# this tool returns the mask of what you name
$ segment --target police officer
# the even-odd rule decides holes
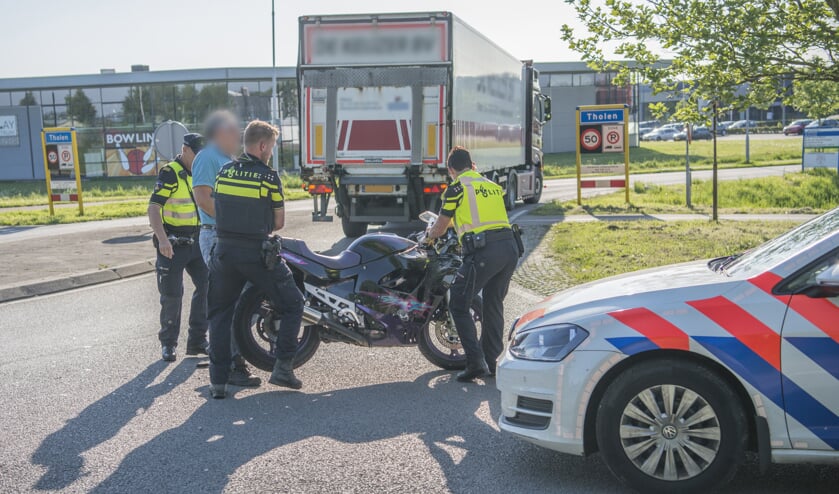
[[[428,237],[435,238],[442,236],[453,223],[462,245],[464,254],[464,263],[450,291],[450,311],[467,358],[467,369],[457,374],[456,379],[461,382],[470,382],[479,377],[495,374],[496,360],[503,350],[503,336],[504,320],[503,303],[520,254],[520,249],[510,225],[504,203],[504,191],[500,186],[476,172],[469,152],[461,147],[455,147],[447,158],[448,171],[453,181],[443,195],[443,203],[438,220],[429,230]],[[483,290],[482,336],[479,344],[475,324],[470,309],[476,295]]]
[[[203,148],[204,141],[200,134],[191,133],[184,136],[181,154],[160,170],[148,209],[148,217],[154,234],[153,241],[157,251],[156,269],[161,308],[159,337],[162,347],[162,360],[175,361],[181,320],[184,269],[190,276],[195,288],[192,298],[189,319],[189,332],[186,355],[207,354],[207,307],[208,273],[198,245],[199,221],[197,207],[193,198],[191,169],[195,155]]]
[[[209,268],[211,255],[216,242],[215,217],[214,205],[212,193],[219,170],[239,153],[241,142],[241,129],[235,115],[225,109],[210,113],[205,122],[205,135],[209,143],[195,158],[193,180],[195,197],[201,221],[201,230],[199,236],[200,248],[206,264]],[[240,386],[258,387],[261,383],[261,379],[252,373],[239,353],[234,340],[232,341],[233,369],[228,383]]]
[[[272,303],[280,319],[280,324],[276,344],[277,359],[269,383],[300,390],[302,382],[293,375],[293,362],[297,346],[297,337],[302,320],[303,298],[288,267],[281,261],[270,267],[263,254],[263,245],[272,232],[283,228],[285,219],[282,185],[277,173],[266,165],[270,160],[279,133],[276,127],[261,121],[251,121],[244,133],[245,153],[237,160],[227,164],[219,171],[214,191],[214,203],[217,237],[215,252],[210,264],[209,314],[210,320],[210,393],[213,398],[220,399],[226,397],[226,386],[229,381],[231,357],[231,324],[235,303],[247,281],[263,291]]]

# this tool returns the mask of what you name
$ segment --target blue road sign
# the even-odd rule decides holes
[[[70,131],[51,132],[47,131],[49,132],[45,132],[45,140],[46,144],[70,144],[72,141],[72,135]]]
[[[624,119],[623,115],[625,111],[622,109],[610,109],[606,110],[580,110],[580,124],[593,124],[616,123],[623,123]]]

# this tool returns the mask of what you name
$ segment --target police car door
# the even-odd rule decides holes
[[[832,296],[839,292],[824,285],[832,283],[839,285],[839,248],[812,264],[786,285],[798,292],[790,297],[782,333],[783,341],[781,353],[783,376],[782,382],[788,427],[792,447],[796,449],[827,450],[839,450],[839,296]]]

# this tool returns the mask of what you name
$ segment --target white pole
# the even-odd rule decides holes
[[[747,106],[746,111],[746,121],[745,144],[746,147],[745,151],[745,161],[747,164],[750,163],[750,110]]]

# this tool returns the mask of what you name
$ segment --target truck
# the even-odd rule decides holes
[[[445,158],[450,149],[460,145],[470,150],[478,172],[504,187],[506,207],[513,210],[518,200],[537,204],[543,190],[542,128],[550,119],[550,98],[540,92],[539,73],[532,62],[517,59],[449,12],[306,16],[299,18],[298,84],[300,103],[300,163],[304,187],[313,198],[312,221],[333,221],[328,211],[333,194],[337,203],[335,210],[347,237],[363,236],[370,224],[412,221],[424,210],[436,210],[449,182]]]

